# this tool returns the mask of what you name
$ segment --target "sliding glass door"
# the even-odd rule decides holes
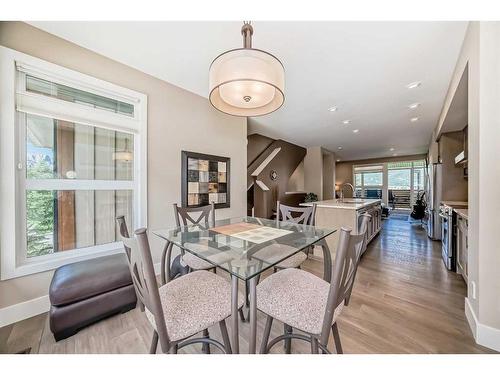
[[[418,197],[424,191],[425,181],[425,160],[413,161],[391,162],[384,163],[354,166],[353,168],[356,196],[360,198],[374,198],[382,199],[390,207],[394,209],[404,209],[408,210],[412,208]]]

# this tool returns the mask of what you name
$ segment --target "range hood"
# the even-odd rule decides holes
[[[467,158],[465,152],[466,151],[461,151],[455,158],[455,164],[457,165],[467,163]]]
[[[463,149],[455,158],[455,165],[463,165],[467,164],[467,159],[468,139],[468,126],[466,126],[463,130]]]

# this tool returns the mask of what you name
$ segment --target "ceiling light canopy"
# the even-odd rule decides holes
[[[340,146],[339,145],[338,150],[342,150],[343,148],[344,147]]]
[[[272,112],[281,107],[284,102],[284,68],[281,62],[268,52],[252,48],[252,41],[253,29],[250,22],[244,22],[241,31],[243,38],[243,48],[234,49],[226,52],[216,57],[210,66],[209,73],[209,101],[217,109],[225,113],[237,116],[261,116]]]
[[[416,81],[411,83],[405,86],[409,89],[413,89],[418,87],[422,84],[421,83],[420,81]]]

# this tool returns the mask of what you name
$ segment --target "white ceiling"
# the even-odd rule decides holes
[[[269,115],[250,120],[251,130],[277,138],[281,138],[303,146],[322,146],[337,153],[337,158],[348,160],[390,156],[394,153],[405,155],[425,152],[433,129],[436,125],[467,26],[467,22],[253,22],[254,30],[253,46],[270,52],[279,58],[285,66],[285,103],[281,109]],[[208,97],[208,69],[212,60],[223,51],[242,46],[240,31],[242,22],[30,22],[35,26],[200,95]],[[422,81],[421,86],[411,91],[404,86],[413,81]],[[415,101],[421,104],[418,109],[411,111],[406,107]],[[338,106],[338,112],[328,112],[330,106]],[[408,119],[418,115],[419,121],[412,123]],[[352,120],[350,125],[341,124],[344,119]],[[359,129],[359,133],[353,134],[352,129]]]

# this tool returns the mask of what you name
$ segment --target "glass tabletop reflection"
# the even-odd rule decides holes
[[[336,231],[332,229],[327,229],[306,225],[252,217],[242,217],[215,221],[215,225],[202,223],[179,227],[174,229],[154,230],[153,234],[218,267],[243,280],[247,280],[314,244]]]

